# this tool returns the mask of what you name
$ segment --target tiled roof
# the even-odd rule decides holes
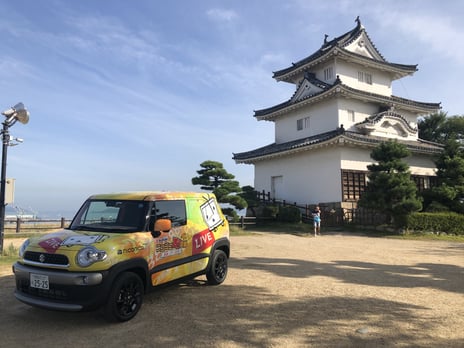
[[[238,163],[251,163],[272,157],[280,156],[297,152],[310,150],[321,145],[350,144],[361,147],[374,147],[388,139],[380,137],[366,135],[341,129],[336,130],[309,137],[299,139],[279,144],[274,143],[251,151],[233,154],[233,159]],[[396,140],[400,143],[404,144],[412,153],[435,154],[442,152],[443,146],[439,144],[419,139],[416,141],[408,141]]]
[[[363,121],[356,124],[356,126],[361,128],[367,126],[371,126],[376,124],[384,120],[385,116],[386,117],[394,119],[401,121],[401,122],[409,132],[417,132],[417,127],[415,124],[414,126],[409,123],[402,115],[395,112],[391,110],[386,111],[380,112],[371,116],[367,118]]]
[[[329,41],[324,41],[324,43],[319,50],[307,57],[293,64],[289,67],[278,71],[273,72],[273,78],[278,79],[284,79],[284,76],[303,67],[304,66],[325,56],[329,56],[336,53],[342,53],[348,56],[362,60],[366,62],[373,61],[377,64],[408,72],[413,72],[417,71],[417,65],[410,65],[391,63],[385,60],[370,39],[358,17],[357,22],[357,26],[352,30],[344,34]],[[356,53],[351,52],[343,48],[350,44],[360,36],[364,32],[371,43],[373,48],[380,59],[375,60]]]
[[[305,79],[306,79],[313,84],[318,87],[326,90],[327,89],[328,89],[333,86],[329,84],[316,78],[315,74],[313,73],[308,72],[306,73],[305,74]]]
[[[387,105],[396,104],[404,107],[408,107],[413,110],[417,110],[431,112],[437,111],[441,108],[440,103],[435,103],[421,102],[395,96],[387,96],[378,94],[356,89],[343,84],[338,78],[333,86],[318,93],[294,102],[290,99],[284,102],[271,107],[259,110],[255,110],[254,116],[258,118],[265,119],[273,118],[272,114],[285,109],[291,106],[297,108],[311,102],[311,99],[318,100],[321,98],[328,98],[337,93],[339,93],[350,96],[355,98],[366,99]]]

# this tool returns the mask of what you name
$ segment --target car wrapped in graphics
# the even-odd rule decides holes
[[[20,247],[20,259],[13,266],[16,283],[15,298],[27,304],[52,310],[79,311],[103,308],[106,317],[112,321],[127,321],[134,317],[141,307],[144,294],[157,286],[205,275],[209,284],[219,285],[226,279],[230,252],[229,226],[213,194],[188,192],[132,192],[115,194],[102,194],[89,197],[79,210],[68,228],[27,240]]]

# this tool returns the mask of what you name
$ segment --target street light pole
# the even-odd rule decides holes
[[[6,177],[7,149],[10,143],[9,127],[13,126],[18,121],[24,124],[28,123],[29,119],[29,113],[21,102],[12,107],[2,112],[2,113],[6,118],[4,122],[1,134],[2,138],[2,153],[0,185],[0,255],[3,255],[5,213]]]
[[[7,120],[3,121],[2,140],[2,154],[1,169],[0,190],[1,194],[0,195],[0,254],[3,255],[4,230],[5,220],[5,211],[6,179],[7,150],[9,143],[10,138],[9,131],[9,126]]]

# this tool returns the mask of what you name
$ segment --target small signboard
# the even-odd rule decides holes
[[[8,178],[6,179],[5,192],[5,204],[12,204],[14,201],[14,195],[15,183],[15,179],[13,178]]]

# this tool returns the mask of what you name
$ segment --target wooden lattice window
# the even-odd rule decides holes
[[[356,171],[342,170],[342,189],[343,201],[357,201],[366,188],[367,178],[367,172],[360,171]]]
[[[412,175],[411,177],[415,183],[419,192],[421,192],[425,190],[433,187],[438,185],[437,177],[433,176],[428,176]]]

